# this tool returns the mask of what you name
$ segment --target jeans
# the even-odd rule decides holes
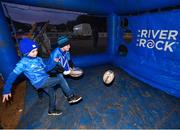
[[[52,111],[56,109],[56,94],[55,87],[61,88],[64,94],[68,97],[69,97],[73,96],[73,92],[72,91],[69,87],[67,83],[62,74],[58,74],[57,77],[49,77],[48,79],[41,88],[42,89],[48,94],[49,98],[49,111]]]

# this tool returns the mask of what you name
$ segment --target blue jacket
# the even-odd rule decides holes
[[[34,58],[30,57],[23,57],[16,65],[16,66],[12,72],[10,74],[6,82],[3,90],[3,94],[7,94],[11,92],[12,85],[15,80],[19,74],[20,75],[23,72],[26,76],[31,82],[33,86],[37,89],[41,88],[41,87],[45,82],[47,80],[49,76],[46,72],[49,71],[49,66],[46,66],[43,62],[42,58],[38,57]]]
[[[57,64],[63,67],[65,71],[69,71],[70,70],[70,66],[69,65],[68,60],[70,60],[70,53],[68,52],[63,52],[59,47],[55,49],[51,52],[50,58],[49,56],[48,60],[44,61],[45,64],[48,65],[48,69],[50,70],[54,68]],[[59,58],[59,62],[55,62],[54,60],[55,58]]]

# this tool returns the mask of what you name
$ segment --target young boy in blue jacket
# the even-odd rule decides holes
[[[44,62],[50,66],[50,68],[54,68],[55,66],[59,66],[63,68],[64,71],[63,74],[66,75],[70,74],[71,68],[69,63],[70,59],[70,55],[69,50],[70,49],[69,38],[65,36],[60,36],[57,41],[58,47],[53,50],[50,55],[47,61]]]
[[[37,90],[39,89],[43,89],[48,94],[49,98],[49,106],[48,115],[61,115],[62,113],[62,111],[56,109],[56,102],[55,91],[54,87],[58,85],[66,95],[69,103],[76,103],[80,101],[81,101],[82,97],[74,95],[74,94],[70,88],[69,87],[66,81],[63,77],[62,74],[58,74],[57,77],[49,77],[49,75],[45,72],[47,72],[53,68],[51,67],[53,66],[44,64],[44,63],[42,59],[43,58],[37,57],[38,51],[38,44],[32,40],[27,38],[25,38],[20,41],[20,43],[19,48],[21,53],[24,54],[24,57],[17,63],[15,68],[14,69],[10,74],[7,80],[3,89],[3,104],[6,100],[8,101],[11,96],[11,91],[12,85],[16,78],[23,72],[28,79],[29,79],[31,83]]]
[[[73,77],[80,77],[83,73],[83,71],[79,68],[74,66],[73,62],[71,61],[70,54],[69,52],[70,48],[69,38],[66,36],[62,36],[58,37],[57,43],[58,47],[53,50],[50,55],[48,59],[44,62],[50,66],[50,68],[56,68],[60,67],[61,72],[63,68],[64,71],[63,74],[65,75],[69,75]],[[73,74],[74,70],[76,70],[76,74],[74,72]],[[78,70],[79,73],[77,73]]]

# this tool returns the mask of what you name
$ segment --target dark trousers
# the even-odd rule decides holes
[[[68,97],[69,97],[73,96],[73,92],[72,91],[69,87],[67,83],[62,74],[58,74],[57,77],[49,77],[48,79],[41,88],[42,89],[48,94],[49,98],[49,111],[52,111],[56,109],[56,93],[55,86],[57,89],[57,87],[62,89],[63,93]]]

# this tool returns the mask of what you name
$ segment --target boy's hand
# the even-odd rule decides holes
[[[54,60],[55,62],[59,62],[60,59],[59,58],[55,58]]]
[[[11,97],[11,93],[7,94],[5,94],[4,93],[3,98],[2,102],[4,103],[4,102],[9,100]]]

